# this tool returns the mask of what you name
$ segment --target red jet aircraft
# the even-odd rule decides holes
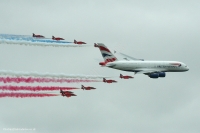
[[[45,37],[41,35],[37,35],[33,33],[33,36],[32,37],[40,38],[44,38]]]
[[[118,81],[112,80],[107,80],[104,78],[103,77],[103,82],[108,83],[113,83]]]
[[[85,42],[79,41],[74,40],[74,44],[87,44]]]
[[[61,40],[65,40],[63,38],[57,37],[52,36],[53,41],[54,40],[58,40],[56,41]]]
[[[88,86],[89,87],[85,87],[82,85],[81,89],[85,90],[89,90],[96,89],[96,88]]]
[[[120,73],[120,78],[126,79],[133,78],[135,77],[130,76],[126,76],[128,75],[124,76],[121,74]]]
[[[64,91],[60,90],[61,95],[64,96],[69,97],[74,96],[78,96],[73,93],[74,92],[68,91]]]
[[[98,44],[94,43],[94,47],[98,47]]]

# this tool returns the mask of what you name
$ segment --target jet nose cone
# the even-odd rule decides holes
[[[185,70],[188,71],[189,69],[188,65],[186,68],[185,66]]]

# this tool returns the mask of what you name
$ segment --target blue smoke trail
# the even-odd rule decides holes
[[[23,41],[32,42],[36,42],[40,43],[38,42],[49,43],[57,43],[61,44],[72,43],[74,42],[61,41],[58,41],[45,38],[34,38],[30,36],[24,35],[19,35],[5,34],[0,34],[0,39],[3,41]]]

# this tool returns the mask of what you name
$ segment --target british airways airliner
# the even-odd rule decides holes
[[[107,67],[124,71],[133,72],[135,72],[135,74],[143,74],[147,75],[151,78],[155,78],[164,77],[166,76],[166,72],[184,72],[189,70],[189,67],[185,64],[181,62],[177,61],[146,61],[142,59],[131,58],[130,56],[131,60],[125,59],[127,60],[118,60],[103,43],[95,43],[94,46],[99,48],[102,55],[104,59],[104,62],[100,62],[99,65]],[[126,56],[125,53],[124,55]]]

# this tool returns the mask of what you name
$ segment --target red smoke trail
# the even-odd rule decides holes
[[[60,96],[57,94],[52,94],[38,93],[0,93],[0,98],[7,97],[14,97],[18,98],[33,97],[47,97],[56,96]]]
[[[97,80],[77,79],[61,79],[47,78],[43,78],[27,77],[0,77],[0,82],[9,83],[13,82],[18,83],[23,82],[28,83],[32,83],[37,82],[41,83],[48,82],[46,83],[50,82],[54,82],[65,83],[72,83],[87,82],[100,82],[102,81]]]
[[[61,90],[59,89],[64,90],[70,90],[77,89],[79,88],[71,87],[55,87],[57,86],[53,87],[54,86],[49,87],[35,86],[14,86],[8,85],[10,86],[0,86],[0,90],[5,90],[14,91],[18,91],[22,90],[23,92],[23,90],[34,91],[48,91]]]

